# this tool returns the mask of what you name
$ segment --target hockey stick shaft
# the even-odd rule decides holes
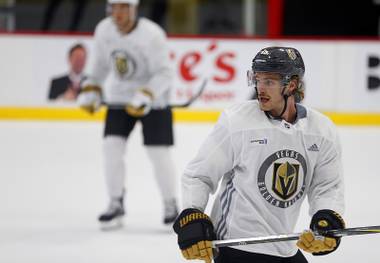
[[[192,97],[186,103],[180,104],[173,104],[169,106],[173,107],[187,107],[191,105],[194,101],[200,97],[204,90],[207,84],[207,79],[204,79],[201,84],[199,88],[198,89],[197,93]]]
[[[255,244],[269,243],[276,242],[297,240],[302,233],[294,233],[290,234],[285,234],[269,236],[262,237],[244,238],[238,239],[220,240],[216,240],[212,241],[213,247],[218,248],[216,247],[237,246]],[[341,229],[327,231],[324,235],[335,237],[339,237],[359,235],[372,234],[380,233],[380,226],[366,226],[364,227],[360,227]],[[314,232],[315,236],[321,236],[320,233]]]
[[[190,106],[194,101],[200,97],[204,90],[207,84],[207,79],[204,79],[198,89],[197,93],[186,102],[181,104],[170,104],[169,106],[173,108],[184,108]],[[118,104],[107,104],[103,103],[110,109],[125,109],[126,105]]]

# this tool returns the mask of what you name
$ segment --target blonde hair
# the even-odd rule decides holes
[[[296,90],[293,92],[294,98],[295,96],[295,101],[298,103],[302,101],[304,99],[305,95],[305,87],[304,82],[298,77],[300,76],[294,76],[290,79],[292,80],[296,80],[297,82],[297,86]]]

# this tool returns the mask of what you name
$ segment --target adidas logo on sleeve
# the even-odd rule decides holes
[[[308,150],[309,151],[314,151],[315,152],[319,151],[319,148],[318,147],[315,143],[309,147]]]

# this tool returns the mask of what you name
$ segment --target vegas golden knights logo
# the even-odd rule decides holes
[[[116,71],[118,76],[123,79],[127,79],[132,78],[136,70],[136,63],[133,58],[130,54],[123,50],[116,50],[111,53],[114,66],[114,70]]]
[[[128,72],[128,69],[127,58],[123,57],[116,57],[115,62],[117,70],[121,76],[122,75],[123,75]]]
[[[298,184],[299,172],[299,164],[291,164],[288,162],[283,163],[274,163],[273,177],[273,181],[272,190],[280,197],[284,200],[286,200],[290,198],[296,193]]]
[[[259,170],[257,180],[257,187],[265,201],[274,206],[285,209],[297,203],[298,200],[302,200],[305,193],[306,187],[307,169],[308,169],[306,160],[301,153],[291,149],[283,149],[275,152],[268,156],[263,162]]]
[[[294,50],[292,49],[286,49],[286,51],[290,59],[291,58],[293,60],[294,60],[298,57],[297,56]]]

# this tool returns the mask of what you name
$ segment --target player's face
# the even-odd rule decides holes
[[[69,58],[71,69],[74,73],[78,74],[82,73],[83,70],[86,62],[86,51],[82,48],[76,48],[71,54]]]
[[[283,85],[281,79],[281,75],[272,73],[256,72],[255,74],[255,78],[258,96],[259,103],[261,110],[270,112],[274,115],[281,113],[282,109],[283,109],[284,101],[283,97],[281,93],[283,88]]]
[[[125,4],[112,4],[111,7],[111,14],[115,23],[119,30],[123,33],[128,33],[132,28],[133,27],[136,20],[137,8],[135,5]]]

